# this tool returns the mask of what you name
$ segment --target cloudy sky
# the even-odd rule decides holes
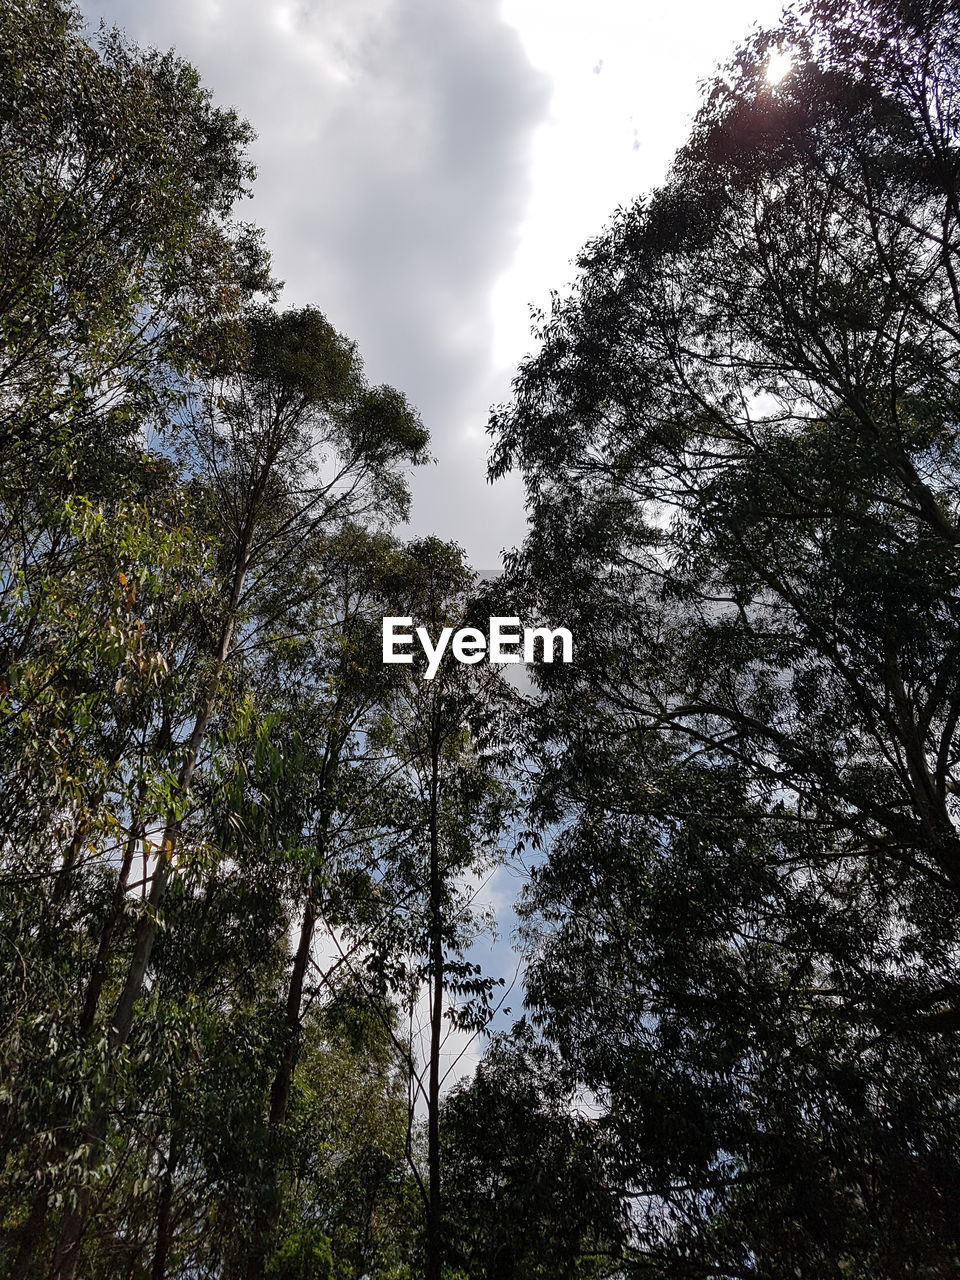
[[[437,462],[416,475],[411,529],[460,541],[478,570],[496,570],[502,549],[521,540],[524,518],[521,485],[513,477],[491,488],[485,479],[488,407],[508,395],[511,375],[531,343],[529,312],[572,279],[572,258],[615,210],[661,180],[697,105],[698,85],[755,24],[775,21],[780,0],[432,0],[82,0],[87,19],[122,25],[139,43],[175,48],[198,68],[219,102],[236,107],[256,128],[257,191],[241,213],[265,227],[286,305],[313,303],[361,347],[370,379],[401,387],[419,408],[431,433]],[[480,902],[497,913],[500,939],[477,945],[475,958],[487,972],[514,978],[518,956],[511,950],[512,904],[524,870],[505,866],[480,888]],[[449,1083],[472,1067],[480,1047],[458,1032],[445,1047]],[[516,1015],[522,996],[516,989],[508,1000]]]
[[[418,406],[431,433],[437,462],[417,475],[412,530],[456,539],[479,569],[495,569],[501,549],[523,536],[522,490],[514,477],[490,488],[485,479],[486,423],[489,405],[507,397],[512,370],[530,346],[529,309],[572,278],[571,259],[615,209],[660,180],[697,104],[697,85],[755,23],[776,19],[779,0],[454,0],[83,0],[86,17],[122,25],[138,42],[176,49],[196,65],[219,101],[236,107],[259,132],[253,155],[259,170],[256,195],[242,212],[265,227],[286,305],[313,303],[360,345],[371,381],[394,383]]]

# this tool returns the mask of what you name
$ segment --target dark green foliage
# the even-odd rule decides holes
[[[315,1229],[302,1229],[288,1238],[270,1261],[267,1273],[271,1280],[332,1280],[334,1273],[329,1240]]]
[[[532,733],[543,746],[534,810],[553,830],[549,860],[534,874],[527,907],[537,951],[528,982],[531,1007],[559,1050],[571,1083],[595,1093],[630,1195],[635,1254],[679,1275],[917,1277],[951,1274],[960,1250],[957,1206],[960,853],[957,794],[959,457],[957,431],[957,99],[960,29],[953,5],[811,4],[747,46],[713,86],[665,187],[617,217],[583,255],[581,282],[542,325],[543,349],[522,368],[514,402],[494,416],[494,472],[520,466],[530,492],[531,534],[513,564],[517,596],[580,638],[577,666],[545,668]],[[789,49],[793,70],[775,87],[764,76],[770,52]]]
[[[76,11],[56,0],[11,1],[0,9],[0,255],[5,264],[0,292],[0,440],[7,451],[4,484],[13,493],[52,466],[60,484],[103,484],[107,476],[90,474],[100,454],[88,450],[129,439],[147,417],[162,425],[162,414],[177,393],[178,377],[189,365],[191,336],[198,326],[237,307],[252,291],[270,286],[265,257],[255,229],[231,222],[235,202],[246,193],[254,173],[243,151],[252,134],[233,113],[214,106],[193,69],[172,56],[135,50],[116,32],[104,32],[96,47],[86,41]]]
[[[509,1040],[494,1040],[472,1080],[452,1091],[443,1106],[447,1228],[451,1262],[468,1276],[495,1279],[615,1275],[627,1236],[625,1218],[601,1126],[579,1113],[566,1092],[557,1065],[522,1022]]]

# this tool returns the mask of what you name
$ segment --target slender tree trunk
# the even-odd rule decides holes
[[[427,1105],[428,1115],[428,1195],[426,1280],[441,1280],[442,1264],[440,1144],[439,1124],[440,1054],[442,1035],[443,989],[442,884],[439,832],[439,746],[437,729],[435,724],[431,744],[431,763],[429,817],[429,935],[430,1017],[429,1068]]]
[[[286,1001],[283,1051],[272,1083],[269,1114],[269,1127],[274,1130],[284,1122],[288,1108],[293,1076],[300,1053],[300,1018],[304,984],[317,918],[315,889],[312,883],[307,893],[303,918]]]
[[[11,1274],[11,1280],[27,1280],[30,1271],[33,1258],[39,1245],[44,1226],[46,1222],[49,1203],[49,1195],[47,1189],[43,1189],[36,1194],[32,1203],[29,1215],[22,1232],[20,1245]]]
[[[141,822],[133,822],[131,827],[116,880],[109,911],[101,932],[97,951],[86,990],[78,1028],[81,1037],[87,1036],[93,1027],[107,971],[110,951],[122,913],[128,880],[136,845],[143,836],[143,828]]]
[[[301,1050],[301,1012],[306,974],[310,958],[317,917],[316,885],[311,877],[305,898],[304,911],[286,998],[283,1043],[270,1094],[268,1122],[271,1133],[275,1133],[286,1120],[293,1080]],[[278,1205],[276,1199],[267,1209],[258,1238],[247,1265],[246,1280],[262,1280],[265,1271],[266,1255],[272,1231],[275,1226]],[[317,862],[323,859],[329,821],[328,812],[322,823],[317,842]]]
[[[280,1057],[271,1087],[268,1118],[271,1135],[275,1134],[286,1118],[294,1074],[300,1053],[300,1015],[304,983],[317,917],[315,889],[312,884],[308,891],[286,1000],[283,1039]],[[263,1280],[267,1256],[278,1219],[280,1189],[275,1172],[271,1175],[273,1196],[264,1207],[245,1270],[245,1280]]]
[[[79,853],[88,830],[88,822],[82,818],[76,824],[73,835],[55,880],[50,900],[51,906],[56,907],[60,905],[67,896]],[[97,804],[102,795],[93,799],[93,807]]]
[[[173,1183],[178,1159],[177,1136],[175,1130],[170,1137],[166,1162],[158,1198],[156,1234],[156,1242],[151,1271],[151,1280],[165,1280],[169,1252],[172,1241],[172,1217]]]

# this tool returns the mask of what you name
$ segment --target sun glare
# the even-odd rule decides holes
[[[791,55],[787,50],[776,50],[771,55],[766,66],[765,75],[766,82],[770,85],[776,85],[780,83],[792,68],[793,63]]]

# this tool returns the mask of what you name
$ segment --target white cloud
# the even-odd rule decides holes
[[[528,62],[516,32],[501,19],[495,0],[332,0],[308,4],[168,0],[162,7],[121,0],[87,0],[86,16],[116,22],[141,43],[172,47],[196,65],[219,101],[236,107],[259,131],[253,154],[259,173],[255,198],[242,212],[265,226],[287,305],[313,302],[360,346],[370,378],[400,386],[420,408],[442,463],[417,477],[414,528],[464,540],[481,563],[495,565],[501,541],[490,519],[482,426],[494,395],[492,282],[510,265],[527,200],[531,134],[547,108],[548,80]],[[513,531],[519,528],[515,495]]]
[[[583,244],[600,231],[618,205],[628,204],[663,179],[674,153],[683,142],[698,103],[699,85],[740,43],[754,23],[772,24],[779,15],[782,0],[674,0],[670,5],[607,0],[504,0],[503,15],[517,30],[531,63],[549,73],[553,88],[548,115],[537,129],[531,156],[532,197],[522,226],[516,259],[497,282],[495,296],[495,354],[502,364],[514,364],[529,346],[527,303],[546,308],[550,289],[562,289],[573,276],[572,261]]]
[[[625,0],[311,0],[168,0],[161,6],[126,0],[84,0],[87,17],[116,21],[142,42],[174,47],[195,64],[219,100],[237,107],[260,133],[253,152],[260,171],[255,200],[243,212],[265,226],[288,304],[313,302],[361,346],[371,378],[400,386],[422,410],[440,463],[417,475],[413,529],[460,540],[478,568],[495,569],[499,549],[522,536],[522,491],[515,476],[491,489],[484,480],[488,405],[507,396],[512,368],[530,345],[528,304],[546,305],[550,288],[562,288],[572,275],[571,259],[617,207],[660,180],[697,104],[697,85],[757,21],[775,20],[780,0],[676,0],[668,6]]]

